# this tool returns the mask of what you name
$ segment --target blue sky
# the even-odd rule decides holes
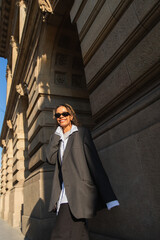
[[[6,70],[7,60],[3,58],[0,58],[0,133],[1,131],[1,127],[2,129],[3,122],[6,106]],[[1,156],[2,148],[0,148],[0,167],[1,165]]]

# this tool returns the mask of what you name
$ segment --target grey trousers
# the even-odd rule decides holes
[[[89,240],[89,235],[85,219],[76,219],[72,214],[69,208],[69,205],[67,204],[61,204],[61,205],[56,221],[50,240]]]

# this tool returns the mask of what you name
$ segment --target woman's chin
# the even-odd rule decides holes
[[[68,125],[64,123],[59,123],[59,127],[60,125],[63,129],[64,128]]]
[[[59,125],[63,130],[64,132],[69,131],[70,131],[70,130],[72,126],[73,125],[63,124],[59,124]]]

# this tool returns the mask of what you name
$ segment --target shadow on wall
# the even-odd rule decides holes
[[[41,199],[39,199],[32,211],[30,216],[26,223],[27,227],[27,230],[25,235],[24,240],[40,240],[42,239],[49,240],[51,235],[52,230],[54,225],[55,219],[55,214],[53,213],[49,213],[49,215],[50,217],[45,219],[43,218],[44,212],[45,210],[46,212],[46,207],[44,201]],[[38,214],[40,216],[37,218]]]

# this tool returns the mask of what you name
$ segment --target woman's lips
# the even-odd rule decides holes
[[[62,123],[66,121],[66,119],[62,119],[64,120],[59,120],[60,123]]]

